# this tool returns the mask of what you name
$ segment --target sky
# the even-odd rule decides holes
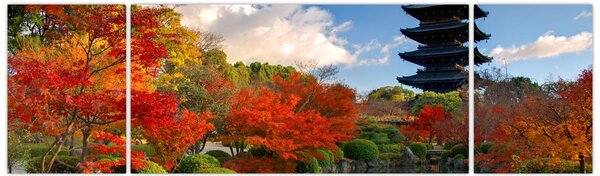
[[[418,21],[404,12],[399,5],[187,5],[175,8],[182,16],[182,23],[186,26],[219,34],[225,37],[224,49],[228,56],[228,62],[233,63],[240,61],[247,63],[258,61],[274,64],[293,65],[297,62],[307,63],[317,61],[320,65],[335,64],[340,70],[338,79],[363,94],[380,87],[400,85],[418,92],[422,91],[397,83],[396,77],[414,75],[420,66],[401,60],[397,53],[416,50],[417,43],[403,36],[399,30],[418,26]],[[498,59],[475,70],[508,64],[508,74],[532,77],[536,81],[544,81],[550,76],[559,76],[565,78],[574,78],[583,69],[592,64],[591,37],[591,6],[528,6],[524,5],[512,6],[491,6],[481,5],[483,9],[490,12],[489,17],[477,21],[479,27],[484,31],[492,34],[492,39],[476,44],[483,53],[498,58],[510,58]]]
[[[495,58],[491,64],[484,64],[475,70],[493,67],[499,67],[505,69],[511,76],[525,76],[540,84],[560,79],[575,80],[582,70],[589,68],[593,63],[592,48],[592,5],[479,5],[483,9],[489,12],[488,17],[476,20],[478,27],[483,31],[492,35],[490,39],[476,44],[482,53]]]

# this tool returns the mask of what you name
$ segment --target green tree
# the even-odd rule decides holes
[[[374,90],[369,93],[368,96],[368,101],[378,101],[382,100],[386,101],[397,102],[409,101],[413,99],[414,99],[415,95],[413,91],[411,90],[405,89],[400,86],[386,86]]]
[[[427,91],[419,95],[412,107],[412,111],[413,115],[418,115],[421,109],[427,104],[431,106],[435,105],[439,105],[443,107],[446,112],[450,112],[455,115],[460,115],[463,104],[462,100],[457,91],[454,91],[446,93],[439,93]]]

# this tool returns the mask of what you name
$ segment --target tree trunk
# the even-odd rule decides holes
[[[90,130],[88,129],[82,129],[82,150],[81,155],[80,157],[82,162],[85,161],[88,151],[88,139],[90,135]]]
[[[74,146],[74,134],[72,135],[71,136],[69,147],[69,155],[72,156],[73,156],[73,151],[72,153]]]
[[[229,146],[229,147],[232,157],[235,157],[235,154],[231,143]]]
[[[207,137],[206,136],[203,140],[202,145],[198,152],[199,153],[203,151],[206,145],[207,141]]]
[[[580,152],[578,156],[579,158],[580,169],[580,173],[585,173],[585,165],[584,156],[582,152]]]

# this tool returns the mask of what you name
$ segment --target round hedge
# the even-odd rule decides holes
[[[78,156],[74,156],[58,155],[57,159],[55,159],[73,166],[75,166],[75,168],[71,168],[63,165],[55,161],[51,168],[50,173],[76,173],[79,171],[76,167],[77,165],[80,161],[80,157]],[[29,173],[39,173],[40,165],[42,156],[38,156],[33,158],[27,162],[25,168],[28,174]],[[46,164],[49,164],[49,161],[51,156],[50,156],[46,158]]]
[[[184,173],[202,173],[202,170],[210,168],[221,167],[220,162],[214,157],[209,155],[201,154],[197,154],[193,155],[187,156],[183,158],[179,165],[179,172]]]
[[[466,147],[462,144],[458,144],[454,146],[453,146],[450,151],[452,152],[452,155],[457,156],[455,155],[462,154],[464,156],[468,156],[469,151],[467,147]]]
[[[138,170],[137,169],[137,173],[153,173],[164,174],[168,172],[160,165],[154,162],[150,161],[144,161],[148,164],[147,165],[145,168]]]
[[[400,159],[402,159],[402,153],[380,153],[379,156],[380,159],[383,160]]]
[[[220,150],[212,150],[208,151],[204,154],[212,156],[216,158],[225,157],[230,157],[232,156],[228,153]]]
[[[440,156],[440,157],[442,160],[443,161],[447,161],[449,157],[450,158],[452,157],[452,153],[448,150],[447,150],[443,152],[442,153]]]
[[[481,152],[485,154],[488,154],[493,146],[493,143],[491,142],[482,142],[480,145],[479,149],[480,151]]]
[[[373,142],[368,140],[362,139],[355,139],[350,141],[344,145],[344,155],[349,158],[351,159],[358,160],[373,160],[378,158],[379,152],[377,145]]]
[[[385,144],[381,145],[378,145],[378,148],[381,153],[402,153],[402,152],[404,148],[401,144]]]
[[[419,157],[425,157],[427,153],[427,148],[426,144],[418,142],[412,142],[408,144],[409,149],[410,148],[414,155],[418,156]]]
[[[344,151],[343,153],[342,149],[335,149],[335,158],[339,160],[339,159],[343,159],[344,157]]]
[[[456,160],[461,159],[459,160],[464,160],[465,158],[465,156],[461,154],[457,154],[456,157],[455,155],[453,159]]]
[[[313,157],[312,156],[308,162],[301,162],[297,163],[296,167],[296,171],[299,173],[320,173],[322,168],[320,167],[319,163],[316,158]]]
[[[320,149],[319,151],[318,149],[318,153],[324,157],[323,159],[318,159],[318,161],[319,165],[323,168],[327,168],[331,166],[332,165],[334,161],[334,157],[332,152],[325,150]]]
[[[236,172],[230,169],[218,167],[216,168],[209,168],[201,170],[199,173],[216,173],[231,174],[236,173]]]

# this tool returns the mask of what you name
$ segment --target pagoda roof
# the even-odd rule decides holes
[[[477,5],[474,6],[474,11],[475,19],[483,17],[488,17],[486,16],[490,13],[488,12],[483,10]]]
[[[414,87],[422,89],[425,91],[443,92],[447,92],[455,90],[467,80],[467,74],[459,70],[453,70],[451,71],[424,72],[419,72],[415,75],[403,77],[397,77],[397,79],[400,83]]]
[[[460,70],[450,70],[448,71],[423,72],[417,72],[417,74],[416,75],[401,77],[397,77],[397,80],[401,83],[409,85],[428,83],[447,83],[460,82],[464,81],[467,77],[467,75]]]
[[[425,66],[428,59],[435,59],[453,57],[462,57],[466,60],[462,63],[457,63],[464,66],[468,64],[468,60],[465,59],[468,58],[468,47],[460,46],[447,46],[445,47],[425,48],[421,48],[417,50],[409,52],[399,53],[399,56],[403,59],[416,64],[420,65]],[[483,63],[490,62],[492,58],[485,56],[479,52],[477,48],[474,49],[475,55],[475,64],[479,65]]]
[[[477,42],[483,40],[488,40],[491,36],[491,34],[487,34],[480,30],[476,24],[477,23],[474,23],[475,35],[474,35],[476,43]]]
[[[430,18],[430,14],[425,13],[427,12],[443,10],[448,10],[455,13],[447,13],[448,17],[457,17],[462,20],[468,19],[468,5],[461,5],[457,4],[455,5],[406,5],[402,6],[403,10],[410,15],[417,19],[421,21],[427,20]],[[474,5],[474,17],[475,19],[488,16],[489,12],[482,10],[478,5]]]
[[[473,64],[478,65],[480,65],[484,63],[490,62],[494,59],[491,57],[486,56],[479,52],[479,51],[477,47],[474,48],[475,63]]]
[[[463,43],[468,41],[468,23],[462,22],[451,21],[449,22],[436,23],[421,25],[417,27],[411,28],[401,29],[401,32],[406,36],[422,44],[426,44],[430,42],[430,40],[425,38],[425,36],[432,35],[439,35],[445,33],[454,33],[458,32],[464,35],[460,36],[457,40]],[[490,35],[483,32],[475,25],[475,40],[477,41],[485,39],[489,39]]]
[[[405,12],[417,19],[421,21],[425,21],[430,19],[432,15],[430,12],[443,11],[449,10],[447,11],[452,12],[454,13],[438,13],[444,15],[447,17],[456,17],[462,20],[463,19],[468,19],[468,5],[403,5],[402,7]]]
[[[467,56],[468,54],[468,48],[463,46],[448,46],[446,47],[422,48],[414,51],[409,52],[399,53],[399,56],[404,59],[408,61],[414,61],[419,62],[416,60],[421,59],[437,57],[460,56]]]

